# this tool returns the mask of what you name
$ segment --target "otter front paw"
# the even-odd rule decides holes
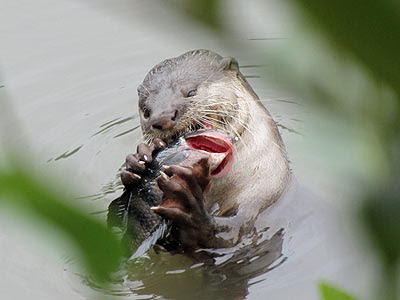
[[[194,249],[203,247],[205,248],[212,247],[215,236],[215,224],[214,220],[207,211],[204,199],[204,194],[210,181],[208,161],[205,158],[196,165],[192,167],[172,166],[165,167],[165,173],[158,179],[158,185],[163,192],[163,199],[161,205],[152,208],[155,212],[168,219],[177,227],[178,237],[176,237],[185,249]]]
[[[121,171],[120,175],[122,183],[125,187],[129,187],[141,181],[141,177],[140,174],[146,169],[145,165],[152,162],[153,153],[162,149],[166,147],[166,143],[159,139],[155,139],[153,143],[150,146],[146,144],[142,143],[138,145],[136,154],[131,154],[127,155],[126,160],[126,168]]]

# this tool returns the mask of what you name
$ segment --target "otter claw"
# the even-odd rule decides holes
[[[127,170],[122,170],[120,174],[121,180],[124,185],[127,186],[134,184],[140,181],[141,179],[142,178],[138,175],[131,172]]]
[[[126,158],[126,168],[134,173],[138,172],[142,172],[145,170],[144,161],[142,164],[142,162],[138,160],[137,156],[136,156],[132,154],[128,154]]]
[[[167,174],[162,171],[160,171],[161,177],[165,180],[169,179],[168,178]]]
[[[151,163],[153,159],[152,157],[153,151],[164,149],[167,145],[165,142],[158,138],[156,138],[150,146],[144,143],[139,144],[137,147],[137,154],[131,154],[127,155],[125,164],[127,169],[121,171],[120,175],[122,183],[126,186],[133,185],[141,181],[141,176],[135,173],[143,173],[146,169],[145,164]]]
[[[142,160],[146,162],[147,163],[151,163],[152,159],[152,149],[146,144],[142,143],[138,145],[137,150],[138,155],[140,160]]]
[[[153,146],[154,150],[159,150],[165,148],[167,145],[164,141],[158,138],[153,141]]]

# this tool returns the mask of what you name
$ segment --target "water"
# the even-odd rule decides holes
[[[107,293],[87,284],[67,251],[60,253],[37,234],[36,230],[6,212],[0,212],[0,290],[4,299],[240,299],[318,299],[317,282],[326,278],[360,295],[369,295],[373,268],[366,263],[365,252],[353,239],[348,218],[348,188],[325,172],[321,177],[321,165],[307,154],[309,109],[298,100],[266,86],[263,76],[264,63],[257,60],[250,49],[254,47],[275,48],[285,35],[285,27],[292,22],[278,1],[269,1],[267,11],[255,0],[249,5],[234,0],[227,9],[230,16],[226,21],[233,29],[235,37],[224,44],[215,36],[188,22],[184,27],[178,14],[159,4],[139,1],[78,1],[22,0],[17,2],[1,0],[0,25],[1,44],[0,57],[2,95],[10,102],[16,119],[6,124],[6,143],[16,145],[36,154],[35,163],[56,174],[64,182],[81,190],[80,201],[90,204],[94,215],[104,220],[108,204],[122,192],[118,174],[126,154],[135,151],[135,146],[141,139],[136,103],[136,88],[151,67],[165,58],[178,55],[190,49],[205,48],[237,58],[248,80],[277,121],[289,154],[294,175],[292,185],[281,200],[263,213],[257,228],[270,228],[262,233],[264,245],[249,248],[245,255],[241,253],[220,253],[216,267],[206,262],[199,263],[184,256],[152,251],[123,270],[112,291]],[[248,46],[249,52],[228,46],[234,43]],[[238,26],[235,20],[246,15],[246,26]]]

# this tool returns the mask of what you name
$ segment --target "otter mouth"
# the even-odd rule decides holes
[[[222,131],[227,132],[233,135],[233,133],[230,133],[233,130],[235,138],[231,138],[230,143],[236,143],[240,138],[242,130],[237,128],[233,128],[231,125],[227,127],[226,124],[230,124],[229,123],[224,116],[213,117],[207,116],[207,120],[195,121],[190,125],[183,128],[179,126],[180,128],[176,130],[172,130],[168,132],[165,132],[161,135],[156,136],[168,143],[172,142],[186,135],[200,132],[209,130],[212,131]],[[148,135],[148,140],[151,141],[151,134]]]
[[[232,138],[225,134],[217,131],[211,130],[200,130],[189,134],[185,136],[185,141],[189,144],[191,148],[201,151],[205,152],[209,157],[210,167],[210,173],[212,177],[219,178],[227,175],[232,167],[234,158],[234,150],[232,140]]]

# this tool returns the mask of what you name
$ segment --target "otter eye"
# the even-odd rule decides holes
[[[150,111],[147,107],[143,107],[142,109],[143,113],[143,117],[147,119],[147,117],[148,119],[150,115]]]
[[[196,90],[191,90],[187,93],[187,97],[192,97],[196,95]]]

